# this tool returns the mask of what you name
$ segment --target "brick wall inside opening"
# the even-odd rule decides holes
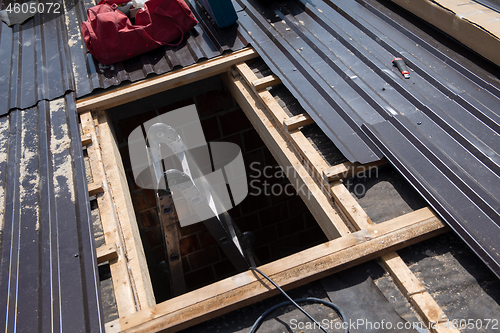
[[[110,111],[123,163],[126,171],[134,207],[148,262],[157,303],[172,297],[167,277],[162,273],[161,262],[166,260],[161,231],[156,211],[155,197],[152,190],[138,188],[133,180],[127,143],[127,138],[131,131],[144,122],[166,112],[194,103],[197,108],[204,133],[207,141],[222,141],[235,143],[241,148],[249,183],[249,194],[244,201],[228,212],[242,232],[250,231],[255,234],[254,252],[262,265],[321,243],[327,240],[304,203],[297,194],[265,145],[242,111],[219,79],[215,77],[165,93],[159,96],[134,103],[135,107],[116,108]],[[180,246],[185,279],[188,291],[196,289],[233,275],[236,271],[202,222],[180,228]]]

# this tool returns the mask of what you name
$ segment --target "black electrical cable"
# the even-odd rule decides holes
[[[257,272],[264,277],[280,291],[288,300],[288,301],[278,304],[272,307],[266,311],[256,320],[249,333],[255,333],[258,328],[265,317],[270,313],[276,309],[280,307],[285,305],[292,304],[296,307],[302,312],[322,330],[323,332],[328,333],[324,327],[320,324],[308,313],[299,305],[298,306],[297,302],[305,302],[305,301],[321,303],[335,310],[341,316],[345,330],[344,332],[348,333],[348,324],[345,315],[341,309],[336,305],[330,302],[325,301],[320,299],[312,298],[303,298],[294,300],[271,279],[265,274],[258,269],[254,267],[250,267],[250,269]]]

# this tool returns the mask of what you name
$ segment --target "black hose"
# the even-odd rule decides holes
[[[314,302],[323,304],[333,309],[341,316],[345,330],[344,332],[348,333],[348,324],[345,316],[342,310],[336,305],[330,302],[315,298],[303,298],[294,300],[272,280],[266,275],[258,269],[254,267],[250,267],[250,269],[257,272],[264,277],[280,291],[288,300],[272,307],[266,311],[256,320],[249,333],[255,333],[265,317],[270,313],[276,309],[280,307],[285,305],[292,304],[296,307],[302,312],[322,330],[323,332],[328,333],[324,327],[320,324],[308,313],[300,306],[296,302]]]

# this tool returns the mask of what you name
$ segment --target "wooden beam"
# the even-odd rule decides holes
[[[118,256],[116,244],[105,244],[96,249],[97,255],[97,260],[98,264],[105,263],[103,262],[110,261],[117,258]]]
[[[342,237],[289,256],[260,267],[262,271],[282,287],[289,289],[302,285],[385,254],[439,234],[444,228],[443,224],[431,211],[417,211]],[[122,332],[157,332],[163,330],[170,332],[176,332],[204,321],[280,293],[264,279],[250,271],[247,271],[159,304],[126,317],[108,323],[106,327],[107,333]]]
[[[87,185],[88,187],[89,196],[91,197],[98,194],[99,193],[103,193],[104,191],[103,187],[102,182],[93,182],[95,183],[90,183]]]
[[[257,79],[251,82],[252,89],[256,92],[281,83],[281,82],[280,78],[273,74],[259,79]]]
[[[255,94],[242,79],[232,77],[230,73],[221,74],[223,80],[235,99],[265,143],[268,148],[280,165],[285,170],[291,171],[285,173],[315,218],[318,223],[329,239],[332,239],[349,232],[349,230],[331,204],[329,199],[314,180],[293,151],[291,149],[289,142],[280,133],[275,126],[276,123],[268,113],[265,107]],[[285,113],[281,108],[276,111]]]
[[[394,252],[382,256],[381,260],[387,270],[393,277],[397,276],[396,282],[405,296],[407,297],[417,310],[424,320],[428,323],[438,324],[441,323],[441,325],[431,325],[431,331],[438,333],[443,333],[447,332],[459,333],[458,329],[447,327],[444,324],[448,319],[446,315],[437,303],[426,290],[409,268],[403,261],[398,254]]]
[[[186,292],[186,286],[184,276],[182,260],[179,241],[180,236],[178,216],[177,215],[173,199],[171,194],[164,194],[159,197],[160,211],[160,224],[165,241],[167,258],[170,268],[170,272],[172,291],[173,295],[176,296],[180,295]]]
[[[98,111],[96,115],[97,126],[99,131],[99,141],[103,169],[112,195],[112,203],[115,208],[119,223],[119,228],[131,278],[131,284],[138,309],[143,309],[156,304],[148,267],[131,197],[123,165],[111,124],[105,111]]]
[[[314,121],[307,113],[303,113],[289,118],[284,120],[283,124],[284,128],[287,132],[290,132],[300,128],[314,123]]]
[[[332,197],[337,206],[343,212],[344,216],[348,219],[355,230],[360,230],[365,228],[373,224],[373,223],[364,210],[343,184],[339,180],[331,184],[331,191]]]
[[[88,135],[83,135],[81,138],[82,146],[86,146],[92,143],[92,138],[91,136],[87,134]]]
[[[104,110],[133,101],[153,95],[180,86],[197,81],[228,71],[234,64],[254,58],[259,56],[253,48],[248,47],[242,50],[236,51],[230,54],[211,59],[204,62],[183,68],[179,70],[167,73],[159,76],[122,86],[112,90],[108,90],[97,95],[84,98],[77,101],[77,109],[79,113],[91,110]]]

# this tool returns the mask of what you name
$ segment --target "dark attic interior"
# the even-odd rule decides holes
[[[0,111],[0,308],[0,326],[7,332],[174,332],[195,333],[298,332],[440,333],[499,332],[500,326],[500,26],[499,0],[282,0],[173,0],[123,1],[61,0],[56,2],[3,0],[0,7],[0,90],[4,96]]]
[[[115,131],[118,145],[131,192],[132,201],[143,243],[157,301],[169,299],[175,295],[169,288],[169,271],[165,272],[161,265],[168,265],[167,254],[164,243],[153,190],[142,189],[135,186],[129,155],[127,140],[132,130],[140,124],[161,114],[185,106],[195,104],[197,109],[206,140],[236,143],[242,150],[249,187],[249,194],[242,203],[228,212],[241,232],[252,232],[256,238],[252,249],[260,263],[265,264],[326,241],[327,239],[302,200],[286,177],[285,172],[278,164],[219,77],[213,77],[192,84],[177,88],[144,100],[140,100],[109,110]],[[185,283],[185,292],[197,289],[236,274],[237,270],[227,258],[203,223],[198,223],[193,225],[179,228],[180,235],[178,239]]]

